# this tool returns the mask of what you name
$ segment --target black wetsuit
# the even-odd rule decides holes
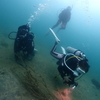
[[[31,32],[29,32],[29,27],[26,26],[28,25],[22,25],[24,26],[20,26],[18,29],[17,35],[15,40],[14,47],[14,51],[16,60],[19,58],[15,55],[19,52],[21,51],[26,54],[25,55],[27,58],[29,55],[33,55],[34,51],[34,40],[33,42],[34,34]]]
[[[71,16],[71,12],[69,10],[65,9],[59,14],[59,20],[63,22],[61,23],[66,23],[70,20]]]
[[[57,59],[58,59],[57,65],[58,64],[58,70],[62,78],[64,79],[64,77],[67,74],[67,76],[69,76],[69,78],[71,81],[67,82],[70,86],[71,84],[75,84],[74,80],[76,76],[73,74],[73,72],[70,70],[64,65],[64,58],[66,56],[65,54],[60,54],[60,53],[55,52],[56,49],[57,48],[57,42],[56,41],[54,47],[52,48],[52,50],[51,50],[51,55]],[[75,57],[72,57],[73,55],[69,55],[66,57],[66,59],[69,59],[67,62],[67,64],[72,70],[76,70],[77,67],[78,59],[75,58]],[[69,59],[70,57],[71,59]],[[72,57],[72,58],[71,57]]]
[[[59,14],[59,18],[57,22],[52,28],[53,29],[59,25],[61,22],[62,24],[60,29],[65,29],[67,22],[70,20],[71,16],[71,11],[70,10],[66,8],[67,9],[65,9]]]

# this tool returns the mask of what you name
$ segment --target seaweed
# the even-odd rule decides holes
[[[30,66],[25,67],[27,66],[24,67],[20,66],[16,66],[16,68],[14,67],[15,68],[11,68],[11,71],[16,75],[19,80],[24,86],[28,91],[29,92],[33,95],[32,96],[36,98],[36,100],[58,100],[50,91],[45,81],[41,75],[38,75],[34,69],[34,67],[28,67]]]

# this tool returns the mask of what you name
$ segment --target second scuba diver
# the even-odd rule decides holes
[[[53,29],[59,25],[61,22],[61,27],[59,28],[57,32],[62,29],[65,29],[66,27],[66,25],[69,21],[71,17],[71,11],[72,9],[69,5],[67,8],[62,11],[59,15],[59,18],[57,22],[52,28]]]
[[[17,61],[18,60],[20,55],[19,54],[22,50],[23,57],[28,59],[31,60],[33,55],[34,55],[34,39],[33,41],[34,37],[34,35],[31,31],[30,33],[30,28],[28,24],[24,25],[23,25],[18,28],[18,30],[17,35],[15,39],[14,46],[15,60]]]

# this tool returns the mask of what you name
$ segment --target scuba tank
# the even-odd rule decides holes
[[[82,58],[83,59],[87,58],[86,57],[84,53],[80,50],[70,47],[67,47],[66,50],[67,53],[71,53],[75,55],[76,56],[78,56]]]

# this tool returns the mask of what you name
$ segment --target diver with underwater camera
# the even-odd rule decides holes
[[[73,88],[77,87],[78,84],[75,80],[75,78],[79,77],[79,78],[86,73],[87,73],[90,67],[88,63],[88,61],[85,54],[81,51],[77,49],[71,47],[67,47],[66,51],[62,46],[61,48],[63,52],[64,53],[60,53],[56,52],[56,50],[57,46],[60,41],[52,29],[50,29],[51,32],[54,36],[56,40],[56,41],[50,53],[51,53],[51,55],[57,59],[58,59],[57,66],[58,64],[58,70],[61,76],[64,81],[63,83],[68,85],[70,85],[68,86],[73,85],[72,89],[75,89]],[[67,51],[67,55],[66,53]]]

